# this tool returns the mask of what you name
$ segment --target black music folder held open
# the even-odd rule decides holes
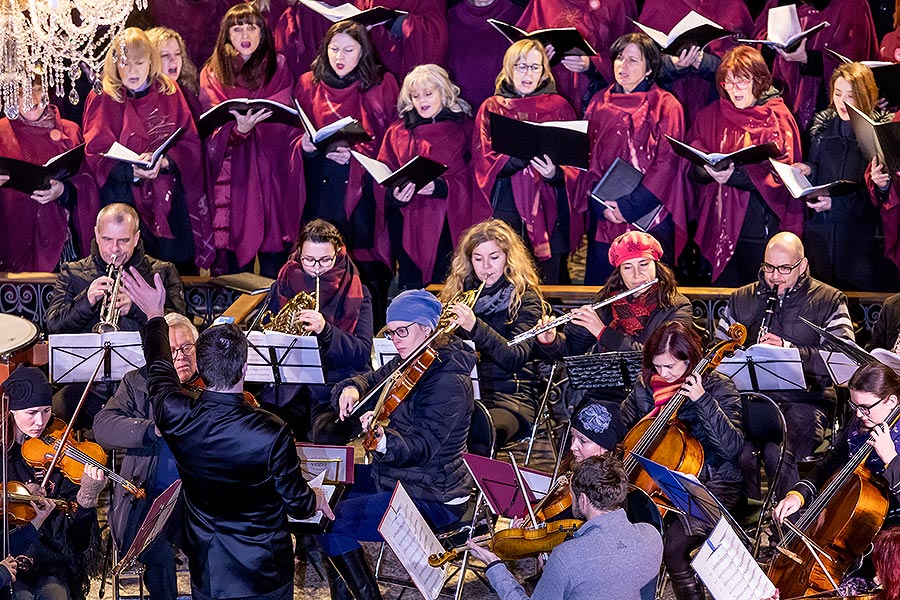
[[[706,153],[683,142],[677,140],[667,135],[666,137],[677,155],[688,160],[693,163],[701,166],[708,165],[717,171],[725,170],[732,163],[737,166],[760,163],[772,158],[776,158],[782,154],[774,142],[768,142],[764,144],[748,146],[730,153]]]
[[[139,168],[148,170],[153,169],[162,156],[172,145],[179,136],[183,133],[184,129],[179,127],[171,134],[153,151],[149,160],[144,160],[134,151],[114,141],[106,153],[100,153],[101,156],[111,159],[130,164]]]
[[[846,105],[848,110],[852,127],[861,150],[868,161],[875,157],[886,167],[887,171],[892,178],[897,176],[900,171],[900,155],[897,150],[900,146],[900,122],[893,122],[877,123],[848,102]]]
[[[49,189],[51,179],[64,181],[76,174],[79,170],[84,157],[85,144],[83,143],[67,151],[51,158],[41,166],[22,160],[4,157],[0,157],[0,174],[8,175],[10,179],[2,187],[13,189],[30,195],[38,190]]]
[[[364,129],[358,120],[350,116],[346,116],[318,129],[313,124],[311,120],[295,98],[293,102],[303,128],[309,136],[310,140],[320,152],[326,152],[335,147],[341,145],[352,146],[360,143],[364,143],[373,140],[372,136]]]
[[[315,0],[298,0],[304,5],[332,22],[351,20],[367,27],[384,24],[409,13],[405,11],[390,9],[381,6],[377,6],[363,11],[350,3],[345,3],[335,7],[329,4]]]
[[[403,187],[408,183],[413,183],[417,192],[446,172],[448,167],[431,159],[418,155],[413,158],[396,170],[392,171],[390,167],[382,162],[351,150],[351,153],[373,177],[379,184],[388,188]]]
[[[780,48],[789,53],[796,51],[802,40],[816,33],[823,28],[830,25],[826,20],[805,30],[801,28],[795,4],[782,5],[770,8],[767,17],[767,39],[738,39],[738,42],[750,44],[760,44],[776,48]]]
[[[545,154],[557,165],[566,165],[587,169],[589,165],[590,144],[587,132],[587,121],[551,121],[540,123],[521,121],[495,113],[489,113],[492,150],[527,161]]]
[[[680,20],[667,34],[635,21],[635,25],[645,33],[659,45],[663,53],[673,56],[679,56],[681,52],[694,46],[702,49],[713,40],[734,34],[694,11],[690,11],[687,15]]]
[[[840,180],[821,185],[812,185],[806,177],[797,168],[790,165],[769,159],[778,177],[794,198],[815,197],[821,195],[828,195],[841,196],[849,193],[860,184],[846,180]]]
[[[594,187],[590,194],[591,198],[599,203],[605,208],[611,208],[607,201],[614,200],[621,206],[628,206],[630,194],[635,191],[642,181],[644,174],[627,162],[617,157],[598,183]],[[655,220],[663,208],[662,204],[658,204],[652,210],[640,217],[630,224],[641,231],[646,232],[652,227]]]
[[[514,25],[493,19],[486,20],[512,43],[516,42],[522,39],[530,39],[539,41],[545,46],[552,45],[555,51],[554,55],[550,62],[552,66],[558,64],[566,56],[596,56],[597,52],[574,27],[540,29],[532,32],[527,32]]]
[[[264,109],[272,111],[272,115],[263,122],[268,123],[278,123],[298,127],[302,127],[295,109],[273,100],[267,99],[234,98],[226,100],[204,112],[199,118],[197,124],[198,132],[201,137],[207,137],[220,127],[230,122],[234,122],[234,116],[229,112],[233,110],[243,115],[249,112]]]

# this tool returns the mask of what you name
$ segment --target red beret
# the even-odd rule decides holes
[[[629,231],[617,237],[612,243],[608,252],[609,261],[612,266],[617,268],[625,261],[636,258],[647,258],[657,261],[663,256],[663,250],[659,242],[649,234],[637,231]]]

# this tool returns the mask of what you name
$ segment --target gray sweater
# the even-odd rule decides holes
[[[624,510],[620,509],[591,518],[579,528],[572,539],[565,541],[553,550],[531,599],[600,600],[640,600],[653,597],[662,558],[662,540],[658,530],[650,524],[629,522]],[[501,600],[522,600],[530,597],[501,562],[491,564],[486,572],[492,586]]]

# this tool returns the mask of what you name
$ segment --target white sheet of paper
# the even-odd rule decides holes
[[[747,362],[747,357],[752,358],[760,385],[760,391],[773,391],[806,388],[799,351],[795,346],[789,348],[764,344],[755,344],[744,350],[737,350],[732,357],[727,357],[722,360],[716,370],[724,375],[731,377],[740,391],[754,391]],[[774,376],[769,372],[775,372],[778,376]]]
[[[818,351],[835,385],[843,385],[848,381],[859,367],[857,363],[842,352],[823,349],[819,349]]]
[[[437,599],[447,577],[447,565],[437,568],[428,565],[428,555],[444,551],[442,545],[429,527],[400,482],[397,482],[391,501],[378,529],[382,536],[408,572],[417,588],[424,597],[430,600]]]
[[[120,331],[103,334],[88,333],[80,334],[54,334],[49,336],[51,382],[58,383],[87,382],[101,357],[101,351],[105,343],[109,342],[112,346],[110,357],[110,378],[119,381],[126,372],[143,366],[145,362],[141,342],[140,333],[136,331],[124,332]],[[102,367],[99,376],[103,376]]]
[[[325,3],[314,0],[300,0],[300,2],[314,11],[331,21],[335,22],[348,19],[362,12],[351,3],[342,4],[336,7],[331,6]]]
[[[373,370],[377,370],[399,354],[391,341],[381,337],[375,337],[373,341],[372,362]],[[471,374],[475,400],[481,400],[477,368],[477,364],[473,368]],[[463,340],[474,352],[476,350],[474,342],[470,340]]]
[[[775,594],[775,587],[756,562],[725,519],[721,518],[712,532],[697,553],[691,564],[715,600],[759,600],[770,597]]]
[[[298,336],[271,331],[252,331],[247,336],[251,346],[248,351],[248,364],[245,381],[270,383],[275,381],[267,347],[275,347],[276,359],[283,362],[279,370],[283,383],[324,384],[324,376],[321,366],[321,358],[318,347],[318,342],[315,336]],[[285,354],[290,354],[285,361]]]

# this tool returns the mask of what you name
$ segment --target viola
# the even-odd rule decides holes
[[[7,486],[7,519],[10,525],[17,526],[28,524],[35,518],[36,512],[31,503],[46,499],[44,497],[32,495],[29,490],[23,483],[16,481],[8,481]],[[55,508],[67,513],[74,512],[75,506],[64,500],[50,498],[49,500],[54,503]]]
[[[97,467],[112,481],[120,485],[137,498],[142,499],[146,497],[145,491],[126,479],[120,476],[106,466],[107,457],[105,452],[98,444],[87,441],[79,442],[69,439],[60,455],[58,466],[66,478],[76,484],[80,484],[86,464]],[[68,425],[58,419],[54,419],[39,437],[25,440],[21,448],[23,459],[34,468],[43,468],[51,463],[60,446],[60,440]]]
[[[633,484],[646,492],[663,511],[668,506],[659,487],[641,468],[634,456],[639,454],[672,470],[697,476],[702,468],[704,457],[703,449],[699,442],[691,436],[686,426],[674,416],[688,398],[686,394],[678,392],[668,401],[657,415],[643,417],[628,433],[622,443],[627,453],[623,462],[626,473]],[[728,331],[731,340],[719,342],[696,365],[691,374],[701,376],[715,368],[725,356],[731,354],[746,340],[747,330],[741,323],[734,323]]]
[[[490,535],[480,536],[472,539],[476,544],[487,542],[490,549],[502,560],[517,560],[552,551],[557,546],[566,540],[576,531],[583,521],[574,519],[566,519],[528,528],[510,528]],[[458,557],[459,553],[465,550],[465,546],[430,555],[428,559],[429,566],[439,567]]]

